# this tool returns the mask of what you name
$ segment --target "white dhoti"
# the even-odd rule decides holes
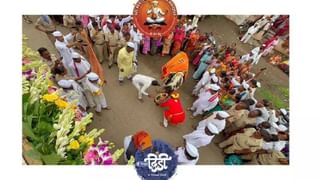
[[[147,19],[146,19],[148,23],[161,23],[165,21],[165,18],[163,17],[158,18],[154,19],[150,18],[152,17],[147,17]]]
[[[84,90],[84,93],[87,101],[90,107],[93,108],[95,107],[95,105],[92,94],[90,91],[91,90]]]
[[[106,99],[103,93],[101,93],[101,94],[97,96],[93,96],[93,100],[94,100],[96,106],[96,110],[97,112],[101,112],[102,108],[107,108],[107,104]]]

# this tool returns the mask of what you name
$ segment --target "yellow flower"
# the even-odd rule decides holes
[[[69,147],[71,149],[76,150],[80,148],[80,145],[78,141],[76,140],[74,140],[70,142]]]
[[[86,141],[86,140],[85,136],[81,135],[78,139],[79,142],[82,143]]]
[[[81,131],[85,131],[86,129],[86,127],[85,126],[81,126],[80,129]]]
[[[48,87],[50,87],[54,85],[54,84],[50,79],[48,82]]]
[[[59,99],[55,101],[55,103],[59,108],[63,109],[67,107],[68,105],[69,104],[65,101],[61,99]]]
[[[54,94],[46,94],[41,98],[44,100],[49,102],[53,102],[57,100],[59,98],[58,95]]]
[[[93,143],[94,145],[94,141],[93,138],[89,138],[87,142],[87,143],[90,147]]]

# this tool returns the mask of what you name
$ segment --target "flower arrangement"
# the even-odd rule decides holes
[[[124,149],[118,149],[112,156],[112,152],[111,154],[110,149],[114,148],[114,144],[112,142],[106,141],[102,141],[100,137],[99,140],[100,141],[96,144],[92,144],[89,149],[84,156],[84,160],[85,164],[90,165],[110,165],[115,163],[123,153],[124,151]]]
[[[27,38],[23,35],[22,84],[23,92],[22,96],[23,106],[23,115],[22,122],[24,143],[26,140],[32,147],[22,153],[26,157],[39,161],[43,164],[85,164],[84,156],[94,144],[94,140],[100,136],[104,131],[104,129],[92,129],[90,132],[86,132],[86,128],[92,121],[93,114],[83,113],[78,107],[76,101],[70,102],[61,97],[62,90],[54,86],[53,82],[50,80],[51,76],[50,69],[47,65],[40,60],[39,54],[27,46],[26,42]],[[113,155],[109,150],[107,155],[118,157],[120,151],[116,151]]]

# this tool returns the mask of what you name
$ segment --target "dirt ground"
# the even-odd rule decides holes
[[[127,79],[123,86],[119,86],[117,78],[118,76],[118,69],[114,66],[110,69],[107,68],[107,63],[103,63],[107,84],[104,88],[104,91],[107,101],[112,110],[102,112],[101,115],[95,115],[94,120],[89,128],[104,128],[105,132],[103,133],[102,138],[114,142],[117,148],[123,147],[123,140],[125,136],[132,134],[140,130],[144,130],[150,133],[154,139],[161,139],[169,143],[174,147],[177,147],[183,143],[182,135],[192,132],[192,127],[198,123],[201,118],[191,119],[191,113],[187,112],[187,121],[182,125],[174,127],[163,128],[160,124],[163,118],[162,113],[163,110],[155,105],[152,98],[144,97],[144,103],[137,101],[137,92],[133,85]],[[223,16],[210,16],[197,24],[201,32],[215,32],[218,43],[224,42],[228,43],[237,42],[237,55],[242,55],[250,51],[254,47],[249,44],[242,44],[238,38],[238,29],[236,25]],[[262,58],[259,63],[252,71],[256,72],[263,67],[267,67],[267,70],[257,79],[262,83],[262,88],[266,88],[274,94],[283,98],[277,87],[289,87],[289,77],[279,69],[267,63],[265,58]],[[138,55],[139,64],[138,73],[148,75],[160,79],[161,67],[170,59],[169,55],[165,57],[145,55]],[[23,22],[22,31],[29,37],[28,45],[35,50],[41,47],[45,47],[52,53],[56,53],[54,47],[45,34],[36,30],[33,24],[27,24]],[[210,145],[200,148],[200,158],[198,164],[204,165],[223,164],[223,155],[221,150],[217,147],[216,142],[220,138],[218,137]],[[183,104],[185,109],[191,106],[195,99],[191,95],[192,89],[196,82],[191,77],[195,67],[190,66],[189,76],[187,80],[179,91],[181,95]],[[67,33],[66,27],[57,26],[58,30]],[[155,95],[155,88],[149,88],[148,91]],[[118,164],[125,164],[121,157]],[[35,23],[36,17],[30,16]],[[259,89],[257,93],[259,100]]]

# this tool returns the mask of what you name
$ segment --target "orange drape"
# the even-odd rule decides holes
[[[181,72],[182,72],[185,74],[184,78],[186,78],[188,73],[189,59],[186,53],[184,52],[179,52],[179,53],[169,60],[166,64],[162,66],[162,78],[160,79],[165,79],[170,73]]]
[[[84,29],[80,32],[82,36],[85,40],[87,44],[88,45],[83,47],[85,48],[87,54],[89,63],[91,64],[91,68],[93,72],[94,72],[98,75],[101,80],[101,81],[106,82],[105,75],[104,76],[104,71],[100,63],[99,62],[98,57],[97,59],[96,55],[93,50],[91,42],[90,43],[89,38],[85,29]]]

